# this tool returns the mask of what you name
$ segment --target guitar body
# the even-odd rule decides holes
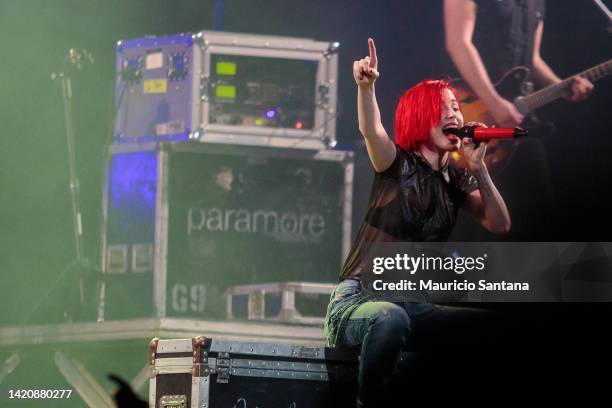
[[[501,96],[514,103],[519,111],[524,114],[529,113],[521,109],[521,99],[533,91],[533,86],[528,80],[530,70],[525,67],[515,67],[502,76],[502,78],[493,85]],[[461,79],[455,79],[451,83],[461,107],[465,122],[475,121],[484,123],[488,126],[496,125],[485,104],[471,89],[467,83]],[[485,158],[485,163],[490,173],[494,174],[500,172],[508,162],[511,155],[518,145],[519,140],[490,140],[487,145],[487,152]],[[521,126],[529,130],[532,137],[532,131],[538,131],[539,135],[549,134],[553,128],[553,124],[539,121],[534,115],[530,115]],[[464,169],[468,165],[459,152],[450,154],[456,168]]]

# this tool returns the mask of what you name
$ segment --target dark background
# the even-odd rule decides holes
[[[60,86],[49,77],[63,68],[63,60],[69,48],[86,49],[94,55],[95,63],[74,74],[74,107],[78,168],[81,184],[81,202],[84,219],[86,256],[98,263],[99,227],[104,145],[109,139],[112,130],[115,44],[118,40],[212,29],[283,36],[307,37],[340,43],[338,139],[342,145],[359,149],[355,196],[356,222],[363,214],[372,174],[361,146],[357,126],[355,92],[351,71],[351,62],[367,54],[367,36],[376,38],[381,74],[377,91],[386,129],[391,130],[395,103],[403,91],[422,79],[440,76],[440,58],[443,53],[441,1],[361,1],[313,0],[306,2],[271,0],[227,0],[216,5],[213,0],[106,0],[11,0],[0,2],[0,16],[2,61],[0,65],[0,109],[2,119],[0,143],[0,207],[0,289],[1,324],[19,324],[74,257],[66,146]],[[597,84],[595,94],[587,101],[578,105],[560,101],[541,110],[541,117],[555,121],[560,131],[546,141],[555,200],[550,212],[555,218],[547,239],[562,241],[607,241],[611,227],[609,201],[611,182],[612,135],[609,115],[612,102],[609,77]],[[574,0],[549,0],[542,49],[544,57],[560,76],[566,76],[608,59],[612,54],[611,39],[604,16],[591,2]]]

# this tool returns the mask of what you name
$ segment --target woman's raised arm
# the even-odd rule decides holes
[[[377,55],[375,45],[373,39],[368,38],[369,51],[369,55],[364,58],[353,63],[353,73],[355,81],[358,87],[358,112],[359,130],[365,139],[368,155],[376,172],[381,172],[387,169],[394,161],[396,154],[396,147],[389,137],[382,124],[379,108],[376,100],[374,83],[379,76]]]

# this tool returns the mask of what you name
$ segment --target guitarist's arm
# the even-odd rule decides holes
[[[497,125],[511,127],[517,126],[524,118],[512,103],[501,97],[495,89],[479,54],[472,41],[476,20],[476,4],[470,0],[444,0],[445,43],[447,52],[461,75],[477,95],[482,99],[492,115]]]
[[[532,73],[535,80],[541,87],[557,84],[563,81],[554,72],[542,58],[540,53],[540,49],[543,31],[543,23],[541,20],[536,29],[534,41],[534,51],[532,65]],[[578,76],[573,78],[572,89],[572,94],[567,96],[567,99],[573,102],[581,101],[587,98],[594,88],[593,84],[585,78]]]
[[[561,80],[541,57],[540,51],[543,29],[543,22],[540,21],[535,31],[533,60],[532,63],[532,74],[536,82],[542,87],[543,87],[561,82]]]

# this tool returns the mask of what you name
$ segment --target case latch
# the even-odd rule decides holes
[[[187,399],[185,395],[165,395],[160,398],[159,404],[160,408],[186,408]]]
[[[216,363],[217,379],[217,383],[228,383],[230,375],[230,358],[229,353],[225,352],[219,352],[217,358]]]

